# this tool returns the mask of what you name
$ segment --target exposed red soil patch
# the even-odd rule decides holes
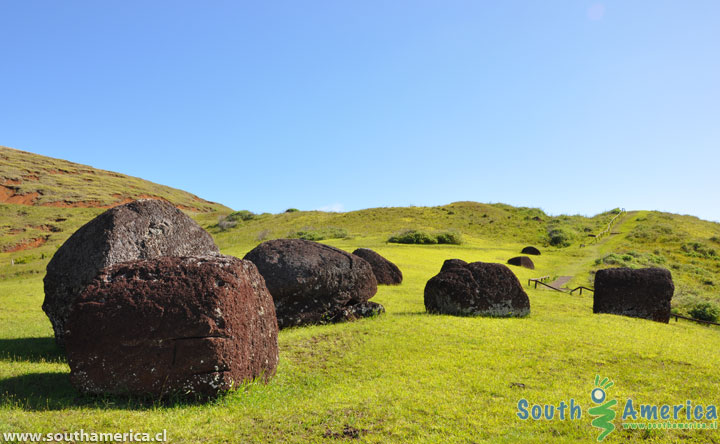
[[[47,241],[48,237],[42,237],[40,238],[36,238],[22,241],[10,247],[5,248],[2,252],[16,252],[36,248],[42,245]]]
[[[3,183],[3,185],[20,185],[22,182],[22,180],[18,179],[5,179]]]
[[[30,175],[25,175],[21,176],[23,180],[28,181],[39,181],[39,176],[38,176],[34,174],[28,174]]]
[[[52,169],[45,171],[49,174],[77,174],[67,170],[59,169]]]
[[[21,233],[25,231],[25,229],[23,228],[11,228],[8,233],[9,235],[13,235]]]
[[[4,186],[0,186],[0,203],[17,204],[29,205],[33,205],[35,201],[38,197],[40,193],[34,192],[23,194],[17,194],[17,188],[10,187]]]

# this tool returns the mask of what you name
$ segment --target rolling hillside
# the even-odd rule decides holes
[[[437,207],[377,208],[344,213],[300,212],[255,215],[247,211],[235,213],[219,223],[212,217],[197,215],[196,219],[212,233],[221,248],[239,256],[264,239],[309,236],[313,239],[348,238],[383,245],[392,234],[410,229],[430,232],[452,230],[461,233],[466,243],[485,242],[499,246],[512,245],[534,245],[542,247],[546,254],[563,259],[552,268],[539,270],[537,275],[573,275],[572,284],[592,287],[595,271],[601,268],[624,266],[635,268],[655,266],[671,269],[675,281],[676,292],[673,304],[678,311],[686,314],[689,308],[705,301],[720,302],[720,224],[699,219],[695,217],[650,211],[632,211],[622,214],[608,236],[596,244],[594,236],[603,230],[618,211],[614,210],[588,218],[581,216],[549,216],[539,209],[514,207],[502,204],[484,204],[472,202],[459,202]]]
[[[202,201],[189,194],[136,179],[71,164],[78,174],[52,174],[53,162],[70,172],[68,163],[3,148],[3,180],[16,196],[33,196],[26,202],[0,203],[1,248],[0,257],[0,432],[43,432],[71,431],[120,432],[130,430],[156,432],[166,429],[171,442],[370,442],[374,443],[561,442],[594,442],[598,436],[588,417],[580,421],[521,421],[515,414],[519,398],[534,404],[553,404],[573,398],[588,408],[596,373],[614,380],[611,396],[649,404],[717,404],[720,399],[720,377],[715,366],[720,357],[720,328],[683,321],[665,324],[639,319],[592,313],[592,294],[571,295],[527,287],[527,279],[543,275],[572,276],[571,285],[591,285],[595,269],[614,266],[664,266],[672,271],[676,286],[674,309],[684,313],[703,300],[718,303],[720,280],[720,224],[691,217],[648,211],[621,212],[609,236],[594,239],[620,211],[614,210],[594,216],[550,216],[538,209],[462,201],[438,207],[378,208],[342,213],[291,210],[280,214],[253,214]],[[56,249],[77,228],[112,204],[145,194],[166,199],[181,207],[211,233],[223,253],[241,257],[262,240],[288,236],[312,238],[348,251],[362,246],[374,249],[398,265],[405,278],[400,286],[381,286],[373,300],[386,306],[386,314],[350,323],[286,329],[279,334],[280,361],[276,376],[267,384],[248,383],[210,403],[82,396],[69,384],[67,360],[55,346],[49,321],[41,310],[45,266]],[[537,269],[510,267],[524,285],[532,303],[529,317],[508,319],[427,315],[423,302],[423,287],[447,258],[503,263],[527,245],[539,246],[543,254],[532,258]],[[716,430],[624,430],[619,418],[614,419],[617,430],[604,442],[720,442]],[[386,242],[390,236],[405,230],[461,234],[462,244],[409,245]],[[91,182],[81,178],[102,177]]]
[[[152,198],[168,200],[189,214],[226,213],[232,211],[225,206],[204,200],[187,192],[117,173],[97,169],[87,166],[0,146],[0,277],[44,273],[44,266],[54,252],[75,230],[107,208],[140,198]]]

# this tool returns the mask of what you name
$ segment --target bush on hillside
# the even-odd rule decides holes
[[[287,213],[297,212],[300,210],[296,208],[289,208],[284,212]]]
[[[238,224],[236,221],[231,221],[221,217],[218,221],[217,226],[220,230],[224,231],[234,227]]]
[[[314,241],[318,241],[326,239],[340,239],[349,237],[346,229],[337,227],[324,227],[317,229],[310,227],[306,227],[301,230],[289,233],[288,237]]]
[[[257,215],[247,210],[242,210],[231,213],[224,217],[220,217],[218,221],[217,226],[220,230],[225,231],[238,225],[238,221],[246,221],[254,219],[258,216]]]
[[[717,322],[720,315],[720,307],[716,304],[709,302],[701,302],[694,305],[689,311],[689,315],[695,319],[712,322]]]
[[[437,244],[437,238],[434,236],[426,232],[417,230],[407,230],[392,236],[387,241],[393,243],[412,244]]]
[[[462,234],[454,230],[430,233],[419,230],[407,230],[394,235],[387,240],[391,243],[414,244],[449,244],[458,245],[462,243]]]
[[[242,210],[231,213],[225,218],[230,221],[246,221],[251,220],[256,218],[257,216],[256,214],[248,210]]]
[[[548,234],[549,242],[550,245],[558,247],[566,247],[570,246],[574,237],[572,233],[567,230],[563,228],[555,228],[550,230]]]
[[[436,234],[437,244],[447,244],[458,245],[462,244],[462,236],[460,232],[454,231],[448,231],[444,232],[440,232]]]
[[[717,256],[717,252],[715,249],[707,247],[699,242],[690,242],[682,245],[681,249],[687,256],[694,257],[698,257],[709,258]]]

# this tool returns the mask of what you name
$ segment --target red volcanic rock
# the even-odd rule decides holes
[[[595,277],[593,313],[607,313],[653,320],[659,322],[668,323],[670,318],[671,302],[674,291],[674,285],[670,271],[662,268],[647,268],[641,269],[619,268],[597,270]]]
[[[458,259],[448,264],[447,260],[442,271],[427,282],[424,293],[424,299],[426,310],[431,313],[436,313],[456,315],[476,315],[505,317],[514,316],[520,317],[528,315],[530,311],[530,301],[517,278],[507,266],[501,264],[474,262],[463,266]]]
[[[468,264],[468,263],[460,259],[448,259],[446,260],[445,260],[441,268],[441,272],[454,268],[465,268]]]
[[[203,398],[211,397],[243,381],[261,377],[266,380],[275,374],[278,361],[278,330],[273,302],[262,277],[251,262],[220,255],[205,257],[168,257],[117,264],[102,271],[76,300],[67,322],[66,349],[71,372],[71,382],[84,393],[127,394],[162,396],[170,394],[190,395]]]
[[[537,255],[541,255],[541,252],[536,247],[530,246],[526,246],[528,247],[523,248],[521,252],[522,254]]]
[[[303,325],[335,322],[364,315],[372,315],[382,311],[378,308],[369,311],[366,306],[352,307],[358,304],[365,304],[377,291],[377,283],[371,267],[364,259],[333,247],[315,242],[299,239],[277,239],[261,243],[246,255],[245,259],[253,262],[263,276],[274,301],[279,328]],[[337,315],[346,309],[352,316]]]
[[[397,285],[401,283],[403,278],[402,273],[397,266],[373,250],[365,248],[357,248],[352,254],[362,258],[370,264],[378,284],[387,285]]]
[[[208,233],[187,216],[168,202],[157,200],[138,200],[106,211],[76,231],[57,251],[48,265],[44,280],[45,298],[42,308],[52,323],[58,345],[62,346],[66,322],[70,308],[78,296],[103,268],[119,263],[140,259],[150,259],[165,256],[188,256],[218,254],[219,250]]]
[[[518,257],[514,257],[508,260],[507,263],[511,265],[517,266],[521,266],[530,269],[535,269],[535,268],[533,261],[528,257],[524,256],[520,256]]]

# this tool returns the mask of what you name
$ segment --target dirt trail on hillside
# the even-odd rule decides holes
[[[560,276],[548,284],[546,284],[557,289],[561,289],[563,285],[564,285],[568,282],[574,277],[572,276]],[[544,289],[548,289],[545,286]]]

